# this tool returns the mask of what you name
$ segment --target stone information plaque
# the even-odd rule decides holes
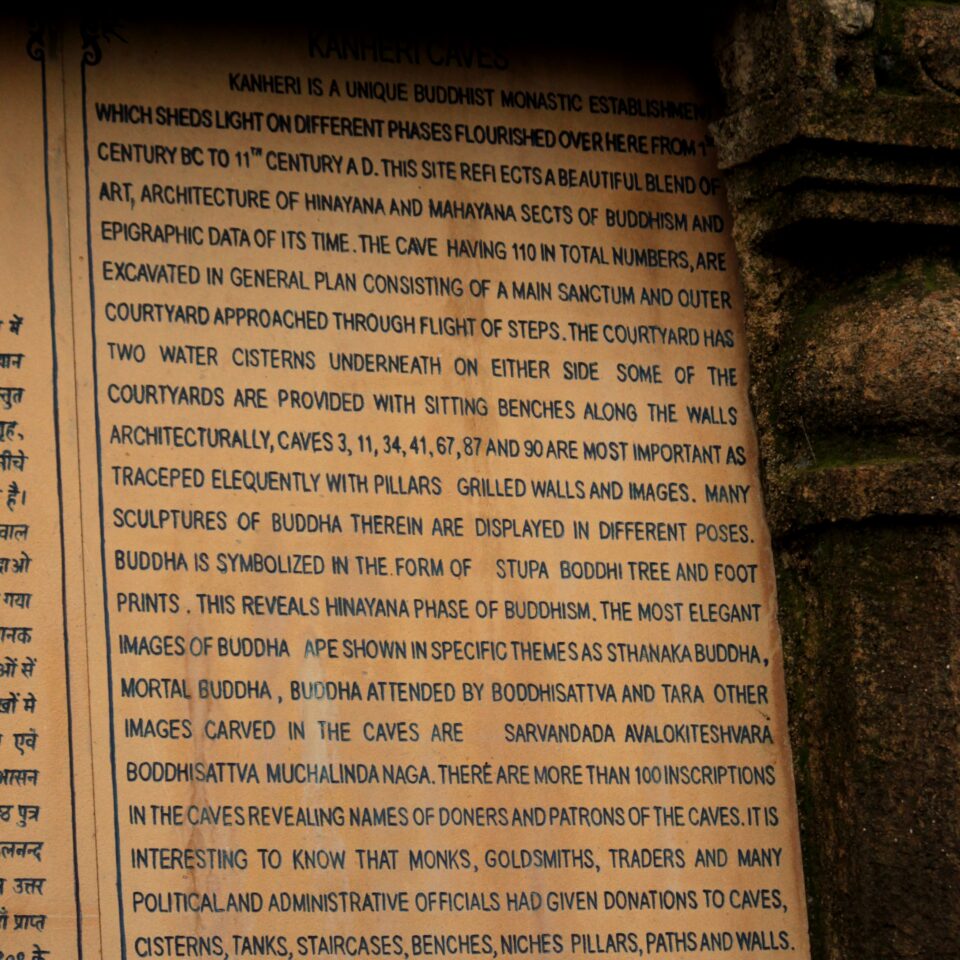
[[[134,24],[39,33],[8,24],[4,65],[4,299],[0,307],[3,528],[30,527],[4,540],[1,836],[0,957],[568,958],[808,956],[771,554],[758,482],[737,271],[704,100],[686,71],[470,40],[372,37],[307,28],[240,30]]]

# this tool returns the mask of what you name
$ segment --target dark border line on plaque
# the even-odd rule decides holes
[[[82,931],[82,913],[79,878],[79,859],[77,843],[77,824],[71,669],[70,663],[66,581],[66,551],[65,544],[59,390],[59,369],[56,324],[56,304],[54,274],[54,245],[52,223],[52,204],[50,186],[48,104],[46,67],[45,26],[41,25],[31,26],[26,47],[27,56],[40,64],[45,212],[47,235],[48,283],[50,308],[51,368],[53,416],[59,521],[61,611],[63,630],[67,732],[73,863],[73,881],[76,918],[77,956],[82,960],[83,954]]]
[[[101,566],[106,652],[111,775],[113,791],[114,825],[114,840],[116,864],[116,881],[121,960],[127,958],[123,893],[116,754],[115,720],[109,603],[105,541],[102,456],[96,325],[96,316],[91,217],[89,132],[87,104],[87,67],[98,65],[101,55],[96,33],[89,33],[82,28],[84,49],[80,64],[86,222],[86,236],[90,309],[95,431],[98,479],[98,506],[101,548]]]

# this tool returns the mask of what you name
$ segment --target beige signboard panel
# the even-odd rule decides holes
[[[0,312],[29,316],[30,369],[2,371],[12,388],[28,383],[23,419],[34,432],[37,542],[51,667],[33,682],[48,711],[31,724],[73,763],[43,753],[58,815],[26,832],[56,840],[40,930],[6,930],[11,948],[108,957],[744,957],[808,953],[772,570],[757,476],[736,265],[702,99],[685,73],[455,40],[365,38],[311,30],[235,31],[134,26],[63,33],[63,45],[41,65],[21,53],[9,77],[24,87],[7,122],[27,129],[3,163],[25,182],[3,200],[23,239],[3,267],[26,282]],[[44,95],[41,72],[54,72],[63,101]],[[4,750],[23,723],[1,715]],[[10,781],[12,803],[29,802],[32,787]],[[7,889],[8,911],[27,911]]]

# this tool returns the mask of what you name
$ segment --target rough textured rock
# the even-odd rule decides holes
[[[833,17],[839,31],[850,36],[856,36],[873,26],[875,10],[875,0],[822,0],[823,4]]]
[[[915,65],[921,81],[931,92],[960,97],[960,8],[941,8],[937,9],[922,7],[912,8],[906,11],[904,19],[904,50]]]
[[[824,960],[960,956],[960,746],[960,629],[960,11],[957,5],[899,0],[755,0],[735,4],[717,36],[716,62],[727,104],[713,131],[726,178],[745,293],[754,407],[759,430],[765,490],[776,555],[814,956]]]
[[[804,832],[806,881],[812,897],[811,928],[816,956],[842,958],[943,958],[956,956],[960,918],[960,819],[960,750],[957,729],[960,660],[955,626],[960,612],[960,530],[954,525],[906,520],[811,529],[781,545],[778,575],[802,827]]]

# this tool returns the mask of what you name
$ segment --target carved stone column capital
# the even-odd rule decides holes
[[[771,520],[776,534],[806,523],[862,519],[870,514],[957,515],[960,503],[954,430],[960,409],[955,295],[960,294],[956,257],[960,224],[960,7],[840,0],[740,4],[718,43],[718,67],[728,98],[727,111],[714,126],[721,169],[725,170],[747,297],[754,364],[755,398],[761,426]]]

